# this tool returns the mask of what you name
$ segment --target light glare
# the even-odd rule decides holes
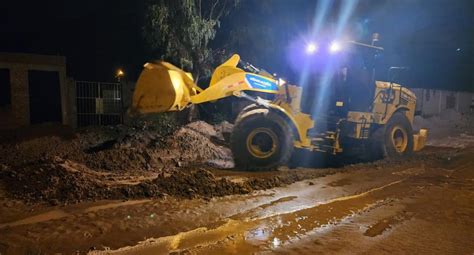
[[[332,42],[330,45],[329,50],[331,53],[336,53],[340,51],[341,51],[342,47],[341,47],[340,43],[336,42]]]
[[[122,69],[118,69],[116,73],[116,75],[117,77],[121,77],[125,75]]]
[[[284,79],[280,78],[278,80],[278,85],[281,86],[285,85],[286,83],[286,81]]]
[[[317,46],[315,43],[310,43],[307,45],[306,52],[309,54],[315,54],[313,53],[317,52],[318,47]]]

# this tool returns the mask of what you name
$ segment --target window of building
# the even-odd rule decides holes
[[[0,69],[0,107],[11,105],[11,90],[10,77],[10,73],[9,69]]]

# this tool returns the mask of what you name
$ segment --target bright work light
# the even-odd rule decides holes
[[[306,52],[309,54],[313,54],[317,52],[318,48],[317,44],[313,43],[309,43],[306,48]]]
[[[340,43],[336,41],[334,41],[330,44],[329,51],[331,53],[336,53],[342,50],[342,47]]]

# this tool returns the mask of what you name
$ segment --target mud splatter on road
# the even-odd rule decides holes
[[[410,253],[421,250],[425,253],[465,253],[474,250],[470,241],[474,238],[472,231],[474,210],[474,174],[472,157],[473,149],[461,150],[445,148],[429,148],[414,158],[405,159],[396,164],[388,162],[379,162],[350,165],[330,173],[328,169],[306,169],[253,173],[225,170],[211,170],[214,176],[240,185],[249,181],[267,183],[261,179],[277,177],[282,180],[292,180],[282,187],[271,186],[267,189],[254,191],[248,194],[205,198],[183,199],[165,195],[158,199],[142,200],[124,202],[111,200],[50,207],[39,204],[28,205],[17,201],[6,200],[0,213],[2,238],[0,242],[0,251],[5,254],[32,252],[55,253],[87,252],[129,254],[156,254],[172,252],[190,252],[194,254],[203,254],[279,252],[300,254],[329,253],[391,253],[399,251]],[[313,178],[305,179],[311,172],[315,173]]]
[[[337,253],[348,254],[361,253],[450,254],[471,254],[474,250],[474,233],[472,229],[474,225],[474,173],[471,149],[453,157],[448,157],[441,163],[428,162],[408,171],[397,171],[392,174],[396,180],[360,193],[333,198],[307,208],[282,210],[273,207],[280,200],[275,200],[263,207],[273,211],[270,215],[260,214],[260,217],[250,217],[244,214],[232,217],[220,226],[211,229],[201,228],[171,236],[148,240],[136,246],[109,252],[106,254],[165,254],[169,252],[188,252],[194,254],[245,254],[273,252],[288,254],[318,254]],[[333,183],[346,183],[344,178],[339,178],[326,184],[331,187],[341,187]],[[357,173],[351,174],[354,178]]]
[[[337,168],[282,168],[277,171],[259,172],[247,172],[227,168],[233,165],[223,131],[231,129],[230,124],[213,126],[203,122],[196,122],[165,133],[147,128],[114,127],[82,132],[66,138],[51,136],[0,144],[0,254],[104,253],[151,254],[174,252],[188,252],[202,254],[279,252],[286,253],[378,253],[400,251],[413,254],[418,249],[426,253],[464,253],[472,251],[473,207],[473,150],[471,145],[454,148],[429,148],[408,158],[345,165]]]

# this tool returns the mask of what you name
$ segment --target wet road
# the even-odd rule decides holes
[[[278,189],[264,198],[257,196],[232,205],[225,201],[220,201],[203,210],[220,210],[218,206],[234,208],[236,213],[224,218],[221,223],[212,227],[201,227],[165,237],[149,239],[136,246],[110,251],[111,254],[165,254],[171,252],[189,252],[193,254],[242,254],[265,253],[300,254],[323,254],[332,253],[351,254],[355,253],[366,254],[382,253],[391,254],[474,254],[474,162],[471,153],[466,152],[460,156],[448,157],[440,164],[432,165],[428,162],[411,168],[398,169],[394,168],[389,174],[384,171],[373,171],[357,174],[340,174],[311,181],[300,182],[285,189]],[[255,206],[251,208],[245,208],[250,204]]]
[[[1,224],[2,242],[10,245],[11,251],[20,251],[22,247],[38,247],[47,253],[62,251],[68,254],[78,250],[97,249],[90,254],[167,254],[173,252],[188,252],[192,254],[264,254],[268,253],[295,254],[421,254],[474,254],[474,149],[452,150],[438,150],[439,158],[399,164],[385,169],[371,168],[358,171],[348,171],[320,178],[298,182],[286,187],[257,192],[243,196],[231,196],[204,201],[199,199],[189,200],[178,200],[171,198],[152,200],[104,202],[76,205],[53,210],[47,210],[16,220],[7,221]]]

